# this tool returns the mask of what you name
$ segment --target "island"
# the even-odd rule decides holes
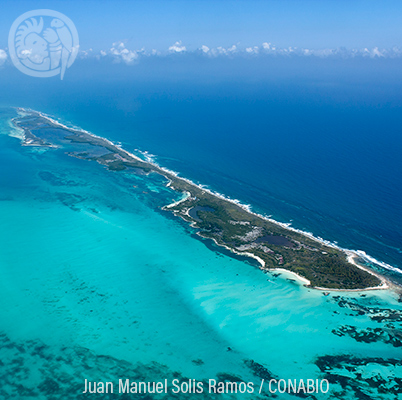
[[[356,252],[344,250],[330,243],[267,217],[254,213],[250,208],[198,185],[155,163],[136,156],[109,140],[80,129],[70,128],[37,111],[18,108],[19,116],[13,119],[14,126],[22,131],[22,144],[26,146],[57,147],[67,143],[72,143],[78,146],[82,145],[82,150],[68,152],[68,155],[85,160],[97,162],[112,171],[120,171],[124,170],[134,173],[148,174],[156,173],[165,177],[170,188],[183,194],[181,199],[162,208],[164,212],[169,212],[189,223],[202,238],[213,240],[217,245],[235,254],[255,259],[262,270],[286,270],[291,272],[308,287],[324,290],[358,290],[388,288],[388,283],[385,278],[362,264]]]

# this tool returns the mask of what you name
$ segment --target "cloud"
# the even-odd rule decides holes
[[[169,49],[170,52],[174,52],[178,53],[185,52],[187,51],[186,47],[184,45],[183,46],[181,41],[176,41],[174,45],[170,46]]]
[[[251,54],[258,54],[260,50],[258,46],[253,46],[255,47],[249,47],[245,49],[246,53]]]
[[[4,64],[6,61],[8,57],[6,52],[4,50],[0,49],[0,66]]]
[[[232,45],[231,47],[227,48],[226,49],[222,47],[218,47],[218,49],[221,54],[230,55],[231,55],[238,52],[238,49],[236,45]]]
[[[80,58],[91,58],[89,57],[93,56],[93,49],[91,48],[87,50],[80,50],[78,54]],[[77,50],[78,52],[78,47]]]
[[[273,44],[269,42],[266,42],[262,43],[262,49],[260,49],[266,53],[276,53],[278,50],[275,45],[271,45]]]
[[[177,54],[186,54],[212,58],[225,57],[233,58],[238,57],[288,57],[307,57],[330,58],[353,58],[357,57],[377,59],[380,58],[402,58],[402,50],[397,47],[390,49],[380,49],[379,47],[358,49],[334,48],[313,49],[300,47],[279,47],[267,41],[259,45],[246,46],[242,47],[236,44],[226,47],[221,46],[213,47],[204,44],[200,47],[194,50],[188,49],[183,45],[181,41],[177,41],[165,51],[154,49],[148,50],[144,48],[137,50],[132,50],[128,49],[123,41],[113,43],[111,48],[107,50],[101,50],[97,53],[90,49],[86,51],[80,51],[81,58],[85,58],[94,57],[99,60],[110,57],[116,62],[123,62],[127,64],[135,64],[144,58],[173,56]],[[0,52],[0,66],[2,61]]]
[[[109,51],[108,53],[104,51],[101,51],[101,55],[104,56],[108,54],[109,54],[114,57],[114,59],[117,63],[122,61],[128,64],[131,64],[139,58],[138,52],[136,51],[130,50],[126,48],[124,43],[120,41],[121,42],[115,42],[112,47]]]
[[[262,45],[263,49],[268,50],[271,48],[271,43],[264,42]]]
[[[238,49],[236,45],[232,45],[231,47],[227,48],[220,46],[216,48],[213,48],[208,51],[208,54],[212,56],[218,56],[223,55],[227,56],[232,55],[238,52]]]
[[[366,48],[364,50],[365,55],[371,57],[371,58],[380,57],[385,57],[386,53],[387,53],[386,50],[382,50],[382,51],[377,48],[379,47],[374,47],[374,48],[370,50]]]

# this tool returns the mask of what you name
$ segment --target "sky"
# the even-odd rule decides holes
[[[264,0],[213,0],[113,0],[52,0],[0,0],[0,87],[5,87],[10,81],[33,85],[33,78],[24,76],[13,66],[8,48],[8,36],[11,25],[19,16],[31,10],[48,9],[60,12],[70,18],[76,26],[79,37],[79,52],[72,68],[66,71],[66,79],[111,81],[133,79],[151,82],[159,79],[185,82],[189,80],[215,83],[223,80],[237,82],[246,80],[250,82],[276,81],[326,85],[358,81],[363,85],[388,85],[400,88],[402,81],[402,1],[396,0]]]
[[[207,0],[121,1],[91,0],[45,1],[1,0],[0,25],[0,49],[6,49],[9,29],[12,23],[20,14],[33,9],[52,9],[63,13],[73,20],[79,33],[81,49],[98,51],[110,49],[114,43],[123,42],[127,48],[166,51],[176,43],[190,51],[195,50],[204,45],[211,48],[236,46],[242,48],[257,46],[268,43],[281,48],[295,47],[313,49],[335,48],[344,47],[348,49],[402,47],[402,2],[396,0],[366,1],[332,0],[289,0],[243,1]]]

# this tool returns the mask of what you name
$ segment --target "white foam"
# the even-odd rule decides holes
[[[15,125],[13,122],[16,119],[14,118],[9,121],[9,125],[11,129],[10,133],[9,131],[9,136],[12,137],[22,140],[24,140],[25,136],[24,130]]]
[[[157,156],[152,154],[147,151],[136,150],[139,151],[144,157],[145,161],[150,162],[148,163],[153,163],[155,164],[156,157]]]

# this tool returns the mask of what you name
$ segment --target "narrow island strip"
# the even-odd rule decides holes
[[[361,256],[359,252],[342,249],[331,243],[272,219],[255,213],[247,206],[204,188],[185,178],[180,177],[174,172],[162,167],[151,161],[146,161],[125,150],[111,141],[83,130],[68,127],[37,111],[18,108],[19,116],[12,121],[15,126],[24,132],[23,146],[59,147],[51,140],[56,137],[60,140],[77,145],[86,145],[83,151],[68,152],[70,156],[98,162],[112,171],[127,170],[134,173],[139,172],[143,174],[158,173],[167,179],[167,186],[183,194],[181,199],[162,208],[167,212],[170,212],[191,224],[199,236],[213,240],[217,245],[225,248],[234,253],[257,260],[262,270],[285,270],[295,275],[300,282],[306,286],[321,290],[340,290],[355,291],[379,289],[385,289],[393,285],[386,278],[359,263]],[[99,151],[92,151],[87,148],[104,149],[103,154],[99,156]]]

